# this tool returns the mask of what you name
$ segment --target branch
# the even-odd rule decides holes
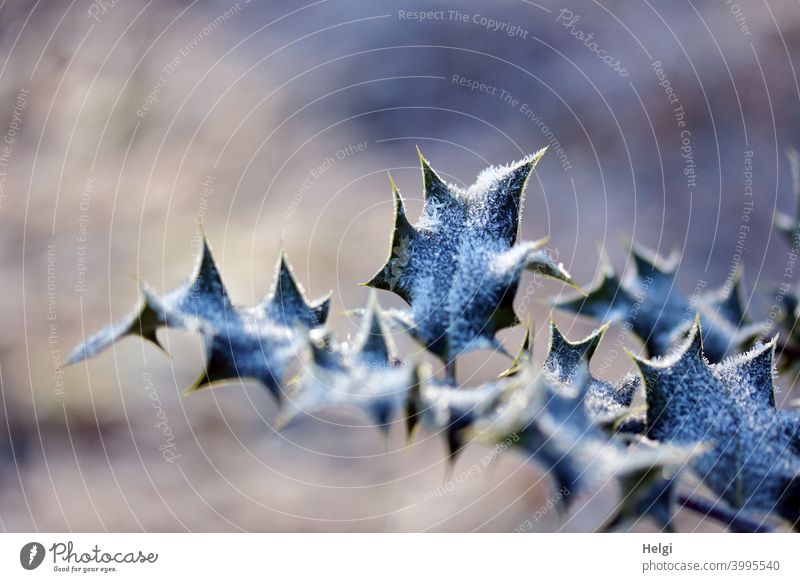
[[[450,360],[446,364],[445,370],[446,376],[446,381],[451,384],[456,385],[456,362],[455,358]]]
[[[679,495],[678,500],[679,504],[686,508],[694,511],[724,524],[730,530],[737,533],[771,533],[775,531],[773,527],[763,522],[756,521],[752,519],[715,502],[703,498],[686,495]]]

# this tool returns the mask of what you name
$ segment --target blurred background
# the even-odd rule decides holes
[[[598,277],[598,248],[604,248],[619,271],[626,267],[625,240],[683,254],[677,280],[684,291],[722,286],[742,263],[750,311],[756,319],[768,313],[771,282],[794,277],[795,258],[771,229],[774,211],[795,209],[785,150],[800,143],[800,89],[794,64],[800,59],[800,6],[791,0],[662,2],[506,0],[491,3],[324,0],[313,2],[85,0],[42,2],[11,0],[0,5],[0,250],[4,283],[0,302],[0,529],[7,531],[532,531],[593,529],[614,501],[614,490],[582,499],[565,524],[555,512],[540,512],[554,493],[546,475],[511,452],[483,469],[484,448],[470,445],[447,479],[443,441],[423,432],[408,449],[400,425],[386,442],[351,411],[335,411],[280,432],[272,429],[276,408],[269,394],[253,383],[234,383],[182,399],[180,393],[203,368],[199,339],[171,332],[162,337],[172,357],[130,338],[92,361],[63,369],[62,363],[76,343],[136,305],[138,277],[164,293],[190,275],[202,223],[234,300],[253,305],[268,291],[281,242],[310,296],[333,292],[331,326],[341,338],[357,329],[347,310],[364,305],[368,290],[357,285],[375,272],[387,256],[392,216],[388,169],[407,199],[412,219],[422,206],[417,144],[444,178],[466,186],[487,165],[510,162],[549,145],[527,192],[521,238],[550,237],[549,246],[584,287]],[[536,325],[538,357],[547,343],[548,300],[563,289],[526,280],[518,297],[518,312]],[[468,385],[492,378],[508,363],[500,355],[478,353],[460,363],[459,380]],[[593,323],[556,313],[556,319],[572,339],[589,333]],[[691,515],[679,515],[681,529],[714,529]],[[621,356],[602,375],[615,378],[631,367]],[[520,337],[520,329],[500,335],[512,352]],[[382,306],[401,307],[399,298],[381,292]],[[622,334],[620,341],[636,352],[640,344]],[[398,336],[404,354],[420,349]]]

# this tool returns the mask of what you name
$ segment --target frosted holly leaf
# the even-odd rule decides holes
[[[640,433],[643,419],[639,413],[633,413],[630,408],[634,394],[642,387],[638,374],[629,373],[612,383],[600,380],[594,377],[589,370],[589,364],[608,327],[607,324],[591,333],[588,337],[576,342],[571,342],[565,338],[557,326],[554,319],[551,319],[550,340],[547,354],[541,372],[552,381],[561,384],[566,390],[580,377],[586,378],[588,385],[586,397],[584,401],[588,413],[593,421],[609,426],[618,431],[629,433]],[[500,378],[513,377],[528,368],[533,369],[533,360],[530,325],[528,325],[520,347],[512,363],[506,371],[501,374]]]
[[[775,340],[756,346],[746,353],[729,358],[718,364],[709,364],[704,357],[704,346],[698,321],[684,342],[669,355],[651,360],[636,359],[645,383],[647,406],[647,435],[652,439],[677,445],[708,443],[709,450],[693,458],[690,465],[697,477],[726,504],[735,510],[753,515],[775,514],[795,525],[800,515],[800,459],[797,448],[797,412],[776,410],[773,383]]]
[[[169,325],[173,327],[185,329],[190,326],[190,322],[185,321],[182,317],[176,316],[172,321],[168,321],[167,313],[162,306],[160,301],[152,292],[146,284],[140,283],[140,295],[139,302],[134,311],[119,321],[103,329],[75,348],[66,361],[66,365],[70,365],[97,355],[113,343],[126,336],[134,335],[151,342],[163,350],[163,346],[157,338],[156,331],[160,326]]]
[[[239,379],[250,379],[257,380],[269,390],[280,403],[283,397],[281,385],[290,364],[302,354],[305,342],[303,337],[294,330],[260,318],[254,313],[241,312],[237,322],[227,322],[223,327],[202,326],[206,356],[204,370],[185,392],[189,394],[218,383]]]
[[[330,295],[316,301],[309,303],[293,274],[284,250],[282,249],[280,255],[272,288],[270,294],[256,307],[256,311],[264,311],[258,315],[289,328],[299,325],[307,329],[312,329],[323,326],[327,320],[330,307]]]
[[[776,212],[774,222],[779,231],[786,239],[789,245],[794,248],[798,243],[798,238],[800,238],[800,153],[794,148],[790,148],[787,153],[790,164],[792,178],[795,210],[793,215],[781,212]]]
[[[678,290],[675,280],[678,258],[675,254],[665,260],[641,248],[632,245],[631,254],[635,268],[625,279],[618,279],[607,259],[601,256],[601,278],[586,297],[578,297],[555,303],[559,308],[603,321],[618,323],[630,329],[642,340],[650,356],[666,355],[674,343],[690,332],[695,313],[699,313],[706,332],[706,356],[716,363],[730,353],[737,353],[763,332],[763,326],[749,323],[744,315],[740,270],[729,285],[721,291],[697,293],[694,297],[688,298]]]
[[[530,322],[528,322],[522,341],[516,355],[507,369],[499,375],[500,378],[515,376],[520,373],[523,369],[531,364],[533,360],[533,354],[532,331]]]
[[[198,316],[206,312],[215,320],[236,316],[208,247],[204,240],[201,253],[196,263],[193,277],[188,281],[160,300],[146,283],[140,281],[140,299],[137,308],[119,322],[108,326],[95,334],[75,349],[66,361],[67,365],[95,356],[113,343],[127,336],[138,336],[155,344],[163,349],[156,335],[157,329],[163,326],[173,327],[187,331],[197,331],[200,324]]]
[[[622,500],[649,494],[655,495],[648,487],[662,487],[661,483],[655,480],[644,483],[636,477],[661,468],[669,468],[677,472],[692,452],[688,447],[629,445],[630,439],[623,439],[616,435],[610,435],[590,416],[586,402],[591,382],[585,369],[579,369],[569,387],[554,380],[547,374],[528,380],[524,388],[513,393],[505,405],[499,407],[495,415],[484,419],[475,426],[481,440],[491,442],[505,441],[519,444],[532,461],[540,465],[553,480],[557,490],[564,492],[564,511],[579,495],[597,490],[611,480],[619,483]],[[642,504],[638,509],[637,518],[647,514],[652,508]],[[622,503],[628,514],[638,506]]]
[[[215,382],[239,378],[248,378],[260,381],[277,399],[281,399],[281,382],[291,361],[301,354],[305,346],[305,337],[296,330],[300,327],[310,329],[323,325],[329,309],[329,298],[308,303],[282,252],[276,267],[275,283],[271,292],[257,307],[241,308],[233,304],[224,285],[208,244],[204,238],[202,250],[197,260],[193,277],[161,299],[145,284],[141,285],[141,299],[137,308],[120,322],[108,326],[77,347],[66,361],[68,365],[96,355],[112,344],[128,336],[138,336],[160,345],[156,331],[163,326],[201,334],[205,344],[206,362],[204,371],[189,388],[190,392]]]
[[[526,270],[572,284],[569,274],[542,249],[542,242],[516,242],[525,185],[545,149],[512,165],[489,168],[480,174],[475,184],[465,190],[443,182],[420,153],[424,186],[424,203],[420,219],[413,225],[408,221],[401,195],[392,182],[395,216],[390,255],[385,264],[366,285],[395,292],[411,306],[400,319],[411,335],[447,363],[469,350],[499,348],[495,332],[519,323],[512,306],[522,273]]]
[[[589,364],[608,326],[603,326],[582,340],[572,343],[564,337],[553,320],[551,320],[551,332],[549,349],[543,367],[543,373],[556,382],[566,385],[572,385],[579,375],[586,378],[588,384],[584,403],[592,420],[609,422],[618,418],[625,413],[630,406],[635,392],[640,388],[639,377],[634,374],[627,375],[613,384],[596,378],[589,373]]]
[[[336,407],[351,407],[361,411],[383,432],[387,434],[393,422],[399,419],[405,412],[410,391],[419,383],[419,366],[415,363],[401,363],[397,357],[383,316],[373,291],[363,317],[361,327],[352,345],[340,345],[330,336],[312,341],[309,355],[301,373],[293,383],[286,405],[279,415],[277,423],[280,428],[284,427],[302,415],[313,416],[324,410]]]

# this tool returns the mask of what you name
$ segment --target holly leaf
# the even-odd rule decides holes
[[[775,514],[795,525],[800,517],[800,457],[798,453],[798,414],[794,411],[776,410],[773,384],[775,340],[760,344],[744,354],[729,358],[718,364],[709,364],[704,357],[704,345],[700,325],[697,321],[685,341],[666,357],[649,360],[635,359],[644,379],[647,403],[646,434],[651,439],[680,446],[707,442],[709,450],[693,458],[689,464],[698,478],[726,504],[735,510],[753,515]]]
[[[603,381],[594,377],[589,370],[590,362],[609,325],[601,327],[585,338],[576,342],[571,342],[565,338],[552,319],[549,349],[543,367],[543,372],[553,381],[570,387],[580,376],[588,383],[584,402],[590,417],[596,422],[610,422],[619,418],[628,412],[635,392],[640,389],[639,375],[629,374],[614,383]]]
[[[298,329],[311,329],[324,325],[329,309],[329,297],[309,304],[293,274],[285,254],[281,252],[271,293],[257,307],[241,308],[233,304],[224,285],[208,244],[204,237],[202,250],[197,260],[193,276],[183,284],[162,298],[158,298],[148,285],[141,283],[141,299],[136,309],[119,322],[109,325],[77,347],[66,361],[68,365],[95,356],[111,345],[128,336],[138,336],[160,345],[156,331],[163,326],[201,334],[205,343],[206,361],[204,371],[187,391],[191,392],[214,383],[239,378],[249,378],[259,381],[280,401],[282,394],[281,384],[290,362],[306,349],[305,335]]]
[[[544,373],[528,381],[523,389],[514,392],[505,405],[498,408],[496,414],[477,423],[475,428],[481,440],[512,442],[522,447],[530,459],[543,467],[564,499],[564,511],[581,495],[596,490],[611,480],[619,485],[621,493],[620,518],[614,521],[614,525],[633,518],[654,517],[661,521],[667,512],[670,516],[675,507],[665,508],[663,490],[663,484],[656,479],[644,479],[643,475],[656,474],[663,469],[677,473],[692,453],[692,448],[654,445],[636,437],[632,441],[607,432],[591,418],[586,401],[591,389],[591,380],[582,366],[573,377],[569,386],[553,379],[552,373]],[[646,497],[661,500],[659,504],[632,502]]]
[[[402,197],[392,181],[395,219],[390,255],[385,264],[366,285],[396,293],[409,304],[409,310],[400,318],[412,336],[447,363],[472,349],[499,349],[495,335],[499,330],[519,323],[512,305],[522,273],[526,270],[572,284],[569,274],[542,249],[543,241],[516,243],[526,183],[545,150],[543,149],[513,165],[489,168],[480,174],[475,184],[465,190],[444,182],[420,153],[424,186],[424,205],[419,219],[413,226],[407,219]]]
[[[639,374],[628,374],[613,383],[597,379],[590,372],[589,365],[608,327],[608,324],[594,331],[584,339],[574,342],[568,340],[561,332],[553,319],[551,319],[549,347],[541,371],[545,375],[553,382],[563,384],[565,391],[580,377],[585,379],[589,383],[585,400],[587,411],[593,421],[610,424],[615,423],[618,429],[623,428],[625,432],[640,432],[630,428],[638,426],[639,422],[632,423],[630,408],[634,394],[641,388]],[[520,347],[511,365],[500,377],[510,377],[520,373],[525,367],[532,366],[533,360],[530,324],[524,336]]]
[[[741,269],[722,290],[707,292],[697,290],[691,298],[684,295],[677,289],[675,275],[678,264],[677,254],[666,260],[640,247],[631,246],[631,255],[635,268],[625,279],[618,278],[606,257],[601,257],[601,278],[585,297],[569,298],[555,305],[561,309],[603,321],[617,323],[634,332],[644,344],[650,357],[665,355],[676,342],[689,333],[695,314],[699,312],[706,334],[706,356],[716,363],[731,353],[737,353],[763,332],[763,325],[750,324],[744,313]]]
[[[326,409],[337,407],[352,407],[364,413],[384,434],[388,434],[391,424],[405,412],[409,393],[419,382],[419,365],[415,362],[404,364],[395,356],[395,349],[387,332],[387,324],[373,291],[370,297],[359,332],[352,345],[338,345],[330,335],[310,342],[311,350],[300,375],[293,384],[286,404],[279,414],[277,424],[279,428],[285,427],[302,415],[313,416]]]

